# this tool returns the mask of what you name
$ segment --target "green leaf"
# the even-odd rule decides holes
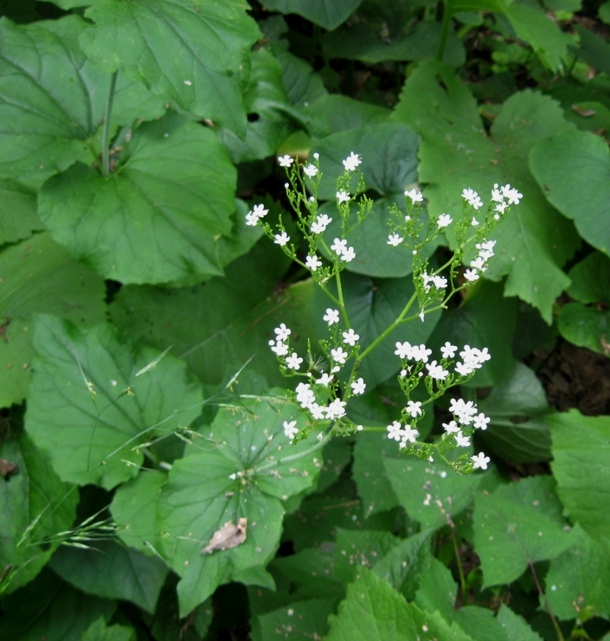
[[[335,576],[334,565],[334,545],[327,542],[319,546],[304,549],[286,557],[276,557],[270,567],[276,576],[279,572],[280,579],[289,580],[294,587],[297,595],[302,598],[326,598],[335,600],[343,598],[345,594],[344,584]],[[307,527],[312,527],[308,523]]]
[[[81,325],[89,325],[103,321],[105,314],[105,286],[103,280],[88,268],[78,263],[46,233],[40,233],[18,244],[6,248],[0,254],[0,281],[2,285],[0,292],[0,317],[17,318],[28,318],[34,313],[41,312],[59,315]]]
[[[0,445],[0,458],[16,466],[14,472],[0,480],[0,563],[0,567],[7,573],[0,582],[0,592],[10,592],[25,585],[35,577],[48,561],[61,542],[55,535],[69,529],[74,521],[78,497],[73,487],[61,482],[53,470],[47,457],[37,449],[25,433],[21,433],[17,438],[5,439]]]
[[[300,337],[293,343],[299,353],[306,353],[307,339],[313,335],[309,305],[313,285],[309,280],[284,289],[277,288],[289,263],[283,253],[276,252],[265,237],[251,252],[228,266],[226,278],[214,279],[207,283],[189,288],[169,289],[146,287],[126,287],[121,290],[111,308],[112,320],[123,330],[161,350],[173,346],[173,352],[186,360],[191,370],[207,385],[217,386],[235,374],[254,356],[252,368],[271,383],[282,385],[287,380],[280,374],[276,357],[267,345],[275,327],[284,322]]]
[[[168,569],[164,562],[154,557],[145,556],[140,552],[123,546],[114,541],[99,540],[88,544],[90,549],[63,546],[53,557],[50,567],[66,581],[84,592],[105,598],[131,601],[147,612],[153,613],[164,581],[168,573]]]
[[[506,630],[507,636],[510,641],[542,641],[541,637],[533,631],[523,618],[514,612],[508,606],[503,605],[500,609],[497,615],[497,619],[502,628]]]
[[[395,118],[408,124],[421,135],[420,152],[420,181],[427,184],[425,194],[429,200],[429,210],[434,216],[447,212],[456,220],[463,216],[460,195],[465,187],[476,189],[487,203],[487,195],[495,183],[510,183],[525,195],[523,200],[507,217],[492,235],[497,241],[495,255],[485,276],[497,281],[506,274],[505,296],[517,296],[538,308],[546,321],[550,324],[554,301],[570,282],[560,268],[573,253],[579,241],[573,227],[550,206],[528,170],[527,161],[530,150],[535,144],[567,128],[559,105],[549,98],[529,90],[514,95],[505,102],[489,136],[484,129],[476,102],[457,74],[436,62],[421,64],[409,77],[395,111]]]
[[[332,30],[341,24],[355,11],[363,0],[265,0],[265,4],[266,8],[286,14],[294,13],[302,16],[317,25],[329,30]]]
[[[221,407],[209,429],[187,449],[184,458],[175,462],[159,499],[159,523],[164,534],[161,552],[181,578],[178,588],[181,616],[185,615],[214,592],[217,586],[232,580],[272,587],[273,583],[263,570],[279,546],[284,509],[281,502],[312,487],[322,464],[315,436],[293,445],[284,437],[283,421],[294,420],[303,428],[304,418],[297,406],[283,399],[271,397],[242,400],[241,407]],[[245,540],[227,548],[203,552],[215,533],[219,532],[227,523],[238,524],[239,519],[248,519]]]
[[[36,193],[15,181],[3,179],[0,183],[0,244],[11,243],[27,238],[34,232],[42,230],[43,226],[37,214]]]
[[[607,204],[610,197],[610,157],[607,144],[603,139],[590,133],[574,130],[570,130],[540,142],[531,150],[530,165],[535,178],[543,189],[547,199],[567,217],[573,220],[581,236],[594,247],[608,255],[610,251],[610,222],[607,215]]]
[[[327,136],[352,129],[359,129],[369,125],[380,124],[388,119],[389,110],[381,106],[359,101],[349,97],[338,94],[326,94],[310,104],[308,110],[324,119],[324,129],[320,131],[314,130],[314,134],[320,137]]]
[[[248,67],[245,61],[251,47],[261,35],[256,23],[246,12],[248,5],[240,0],[227,0],[223,2],[204,2],[188,0],[136,0],[129,2],[118,0],[99,0],[84,15],[96,24],[83,34],[81,43],[89,58],[108,73],[120,69],[129,76],[147,84],[151,91],[157,95],[175,102],[180,108],[200,118],[210,118],[230,127],[240,134],[245,132],[245,116],[241,94]]]
[[[412,27],[413,16],[410,12],[397,22],[390,21],[381,16],[377,16],[372,20],[362,21],[356,24],[343,27],[325,37],[324,46],[326,55],[333,58],[343,58],[357,60],[370,64],[377,64],[384,61],[419,61],[436,58],[438,51],[438,45],[441,34],[441,22],[421,21]],[[443,61],[449,66],[457,68],[463,65],[466,57],[463,44],[453,31],[449,31]]]
[[[81,641],[83,635],[92,623],[102,616],[108,621],[116,608],[116,603],[88,595],[76,590],[59,579],[55,573],[47,569],[35,581],[2,601],[3,615],[0,619],[0,638],[24,641]]]
[[[552,469],[558,485],[557,491],[566,510],[571,519],[578,522],[594,540],[610,540],[610,515],[605,508],[610,497],[610,418],[605,416],[593,417],[585,417],[576,410],[571,410],[566,413],[558,413],[548,417],[553,443],[552,449],[553,455]]]
[[[425,462],[413,457],[404,457],[400,459],[385,459],[384,464],[388,478],[397,497],[409,516],[419,521],[424,528],[432,527],[437,528],[447,523],[447,519],[457,515],[471,503],[475,492],[483,479],[483,475],[463,475],[442,464]]]
[[[581,25],[575,25],[575,30],[580,38],[580,46],[578,50],[578,56],[585,60],[599,71],[609,75],[610,73],[610,46],[604,39],[600,38],[597,34]]]
[[[222,275],[222,264],[219,239],[231,233],[232,223],[230,217],[235,209],[234,195],[236,172],[226,153],[211,131],[175,114],[168,114],[165,118],[139,127],[125,146],[120,165],[107,177],[80,163],[44,184],[39,197],[39,215],[55,239],[106,277],[126,283],[159,283],[177,280],[192,275]]]
[[[411,128],[401,123],[382,122],[333,134],[323,139],[313,146],[320,155],[320,168],[323,175],[318,194],[321,199],[334,199],[336,191],[336,179],[345,172],[342,162],[352,152],[360,155],[362,160],[361,167],[367,188],[372,189],[382,196],[403,195],[405,188],[417,179],[417,158],[419,137]]]
[[[104,120],[106,103],[111,79],[109,75],[93,67],[79,48],[78,38],[85,28],[85,22],[76,16],[69,16],[58,20],[18,26],[5,19],[0,19],[0,121],[4,122],[0,136],[0,175],[14,178],[25,184],[38,187],[49,177],[68,168],[79,158],[97,159],[99,151],[94,144],[94,139]],[[119,76],[114,103],[112,131],[119,124],[129,124],[135,120],[157,118],[164,112],[161,99],[153,99],[141,83]]]
[[[245,107],[251,122],[248,122],[245,139],[240,138],[235,132],[227,128],[219,128],[218,137],[228,150],[235,164],[261,159],[273,155],[288,136],[295,131],[301,114],[289,104],[287,94],[283,85],[282,70],[278,61],[268,49],[259,49],[251,54],[252,69],[245,95]]]
[[[475,495],[474,524],[475,548],[481,560],[485,587],[511,583],[536,562],[555,558],[570,546],[571,540],[561,516],[561,507],[551,485],[542,477],[530,477],[519,482],[500,487],[492,493],[480,492]]]
[[[258,616],[258,633],[252,635],[253,641],[266,641],[273,638],[280,639],[290,639],[290,641],[310,641],[317,638],[321,639],[328,629],[327,619],[329,614],[333,612],[336,604],[334,600],[311,599],[303,601],[292,602],[286,606]]]
[[[506,460],[519,463],[546,461],[551,460],[551,443],[550,430],[543,417],[550,412],[544,389],[533,371],[522,363],[516,363],[509,370],[507,380],[493,389],[488,397],[478,403],[478,409],[492,420],[485,432],[479,432],[478,437],[497,454]]]
[[[335,559],[334,567],[337,578],[345,584],[349,583],[358,578],[363,567],[370,568],[374,567],[379,560],[384,557],[399,544],[400,540],[393,536],[390,532],[370,530],[356,530],[337,528],[336,533],[336,542],[334,551]]]
[[[135,476],[144,457],[142,448],[149,446],[155,436],[167,435],[178,429],[189,425],[201,412],[202,396],[200,388],[187,373],[185,363],[168,354],[142,347],[124,338],[110,325],[100,325],[83,332],[70,323],[51,316],[39,315],[36,321],[34,344],[37,353],[27,401],[26,427],[34,442],[50,456],[54,468],[62,479],[83,485],[93,483],[109,489]],[[151,453],[154,459],[154,444]]]
[[[455,625],[447,624],[437,611],[433,614],[421,611],[415,604],[409,603],[386,582],[370,571],[363,569],[361,578],[348,586],[347,597],[339,606],[338,615],[330,617],[330,631],[323,641],[385,641],[389,640],[402,641],[443,639],[443,641],[468,641],[472,638]]]
[[[153,553],[160,557],[160,534],[158,526],[158,504],[161,488],[167,478],[165,474],[152,471],[148,471],[127,482],[122,484],[115,492],[110,508],[120,539],[128,546],[147,553]]]
[[[553,72],[562,72],[568,57],[568,46],[574,41],[571,37],[562,31],[556,23],[539,8],[519,2],[512,2],[504,12],[516,33],[517,37],[530,45],[545,66]]]
[[[448,623],[453,619],[457,595],[457,585],[454,580],[449,568],[436,558],[432,557],[426,570],[422,575],[415,602],[423,611],[433,612],[438,611]]]
[[[601,302],[610,303],[610,259],[605,255],[600,252],[595,251],[574,266],[569,273],[572,283],[567,291],[571,297],[581,303],[585,304]]]
[[[610,312],[606,310],[601,310],[594,307],[588,307],[578,303],[568,303],[561,308],[558,319],[558,329],[561,336],[574,345],[586,348],[598,353],[610,356]]]
[[[136,632],[133,628],[119,625],[107,626],[103,618],[101,617],[93,623],[82,636],[82,641],[136,641]]]
[[[105,314],[105,286],[103,280],[87,267],[74,261],[65,250],[52,239],[48,233],[42,233],[0,252],[0,315],[3,339],[0,343],[0,407],[7,407],[14,403],[20,403],[25,397],[31,374],[31,360],[34,354],[31,343],[33,322],[31,315],[36,312],[54,313],[70,319],[81,326],[103,321]]]
[[[610,595],[608,591],[608,576],[610,576],[610,546],[595,540],[588,536],[578,524],[573,529],[573,546],[561,555],[551,561],[549,570],[545,579],[545,595],[556,617],[563,620],[576,618],[583,622],[594,616],[600,616],[607,619],[610,615]]]

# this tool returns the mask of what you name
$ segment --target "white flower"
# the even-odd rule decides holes
[[[283,342],[287,340],[291,333],[291,330],[282,322],[279,327],[275,328],[274,331],[276,335],[278,341],[282,341]]]
[[[443,423],[442,425],[445,430],[448,434],[455,434],[460,432],[460,428],[459,427],[455,421],[451,421],[448,423]]]
[[[471,225],[474,227],[480,226],[478,221],[474,216],[471,221]]]
[[[306,267],[310,269],[315,272],[318,268],[322,266],[322,262],[316,255],[306,256],[306,262],[305,260]]]
[[[473,425],[476,429],[486,430],[488,425],[490,421],[490,418],[486,416],[482,413],[480,413],[474,418]]]
[[[325,214],[320,214],[316,219],[311,225],[311,229],[312,233],[316,234],[320,234],[324,232],[332,220],[329,216]]]
[[[511,188],[510,183],[506,185],[502,186],[501,191],[504,198],[508,199],[509,204],[518,204],[523,196],[523,195],[513,188]]]
[[[464,278],[469,281],[473,282],[479,279],[479,275],[476,270],[470,269],[466,269],[464,272]]]
[[[347,240],[343,239],[335,238],[330,248],[333,251],[340,257],[346,249],[347,244]]]
[[[399,343],[401,342],[396,342],[396,349],[394,354],[398,356],[402,359],[410,359],[414,358],[413,353],[414,355],[414,349],[409,342]]]
[[[477,258],[473,259],[470,263],[470,267],[476,270],[483,271],[484,271],[485,267],[485,260],[483,257],[479,256]]]
[[[341,256],[342,260],[346,262],[350,262],[354,259],[356,255],[355,251],[353,247],[348,247],[342,252]]]
[[[463,399],[451,399],[449,411],[456,416],[462,425],[470,425],[478,411],[477,408],[472,401],[465,402]]]
[[[312,178],[318,174],[318,169],[315,165],[311,164],[309,164],[302,168],[304,172],[308,177]]]
[[[312,403],[307,407],[312,417],[316,420],[322,420],[326,418],[327,412],[327,408],[316,403]]]
[[[271,348],[271,349],[277,356],[282,357],[287,355],[289,350],[288,345],[280,341],[276,342],[272,340],[268,342]]]
[[[430,378],[437,380],[445,380],[450,373],[441,366],[437,364],[436,359],[430,363],[426,365]]]
[[[290,356],[286,358],[286,365],[289,369],[298,370],[300,366],[303,361],[303,358],[298,357],[297,353],[293,352]]]
[[[324,386],[328,386],[334,377],[332,374],[327,373],[323,373],[317,381],[316,379],[316,384]]]
[[[473,464],[474,469],[479,469],[486,470],[490,461],[490,458],[485,456],[483,452],[480,452],[479,454],[471,457]]]
[[[457,433],[456,432],[455,437],[456,443],[458,447],[468,447],[470,444],[470,437],[464,435],[461,431]]]
[[[359,378],[351,383],[352,393],[355,395],[359,395],[364,394],[366,389],[366,385],[362,377]]]
[[[254,206],[252,210],[246,214],[246,224],[250,226],[255,226],[259,220],[266,216],[269,210],[265,208],[263,204],[259,204]]]
[[[279,245],[280,246],[284,246],[289,242],[290,238],[286,232],[282,230],[281,234],[276,234],[275,237],[274,243]]]
[[[439,216],[437,223],[437,224],[440,230],[446,227],[452,223],[453,221],[450,215],[446,214],[443,214]]]
[[[281,167],[289,167],[293,164],[294,160],[291,156],[287,155],[282,156],[277,158],[278,162]]]
[[[414,360],[419,361],[426,363],[428,362],[428,356],[431,355],[432,351],[431,349],[427,349],[423,343],[418,346],[414,346],[413,349],[414,353],[413,356]]]
[[[438,275],[435,275],[430,278],[437,289],[445,289],[447,286],[448,282],[446,278]]]
[[[330,326],[339,322],[339,311],[331,308],[327,308],[324,317],[323,315],[323,320]]]
[[[401,438],[400,445],[402,447],[406,447],[407,443],[414,443],[419,435],[419,431],[415,429],[408,425],[407,424],[400,434]]]
[[[455,364],[455,371],[462,376],[469,376],[474,370],[474,368],[467,364],[460,362],[459,362]]]
[[[406,410],[412,418],[422,415],[422,404],[423,403],[409,400],[407,404]]]
[[[342,333],[344,343],[349,345],[354,346],[358,340],[359,340],[360,336],[354,332],[354,330],[350,328],[349,330]]]
[[[424,201],[423,200],[423,196],[422,194],[419,190],[415,189],[411,189],[413,190],[403,192],[405,196],[410,198],[413,204]]]
[[[388,436],[389,439],[399,441],[401,436],[402,427],[399,421],[394,421],[393,423],[387,426]]]
[[[315,402],[315,395],[311,388],[310,384],[306,383],[299,383],[296,388],[296,399],[299,404],[303,407],[308,407],[311,403]]]
[[[346,415],[345,407],[347,403],[338,399],[334,399],[329,405],[326,411],[326,415],[328,419],[333,420],[340,418]]]
[[[398,234],[390,234],[388,237],[387,244],[395,247],[396,246],[400,245],[402,243],[404,239]]]
[[[453,358],[458,348],[447,341],[441,348],[441,353],[443,358]]]
[[[292,440],[298,433],[299,431],[296,425],[297,421],[295,420],[289,422],[284,420],[283,424],[284,432],[286,437]]]
[[[259,221],[259,217],[255,214],[252,212],[248,212],[246,215],[246,225],[251,226],[255,226],[257,225]]]
[[[476,210],[477,210],[483,206],[483,204],[477,192],[469,188],[465,188],[462,193],[462,197]]]
[[[336,192],[336,197],[339,204],[345,202],[349,202],[350,198],[351,198],[348,192],[344,191],[345,190],[341,190]]]
[[[342,161],[346,171],[354,171],[361,163],[360,156],[351,152],[347,158]]]
[[[335,349],[331,349],[331,355],[333,360],[338,363],[342,365],[346,362],[347,358],[349,355],[341,346]]]

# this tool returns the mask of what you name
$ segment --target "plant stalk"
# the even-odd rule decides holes
[[[118,70],[112,74],[106,105],[104,122],[102,140],[102,173],[105,177],[109,175],[110,171],[110,139],[111,119],[118,72]]]
[[[452,14],[452,0],[444,0],[444,7],[442,24],[441,29],[441,34],[438,51],[436,57],[438,61],[443,62],[444,56]]]

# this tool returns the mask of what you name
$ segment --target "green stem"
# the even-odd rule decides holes
[[[108,176],[110,172],[110,140],[111,118],[117,79],[118,75],[118,70],[112,74],[106,106],[102,140],[102,172],[104,176]]]
[[[439,46],[436,58],[441,62],[443,61],[447,40],[450,25],[452,17],[452,0],[444,0],[444,9]]]
[[[457,542],[455,531],[455,526],[450,527],[450,528],[454,551],[459,575],[461,591],[462,591],[462,599],[464,604],[466,603],[467,593],[467,587],[465,578],[460,557]]]
[[[547,600],[541,585],[538,579],[533,563],[528,560],[528,564],[532,573],[536,587],[540,595],[544,600],[546,608],[550,616],[554,628],[557,636],[558,641],[565,641],[564,637],[550,604]]]

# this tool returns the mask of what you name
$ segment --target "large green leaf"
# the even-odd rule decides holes
[[[105,316],[105,286],[102,278],[83,265],[78,263],[45,232],[7,248],[0,253],[0,319],[3,339],[0,343],[0,407],[7,407],[24,399],[30,379],[33,350],[31,343],[33,323],[32,314],[37,312],[52,313],[65,317],[80,325],[89,325],[103,321]]]
[[[593,351],[610,356],[610,311],[587,306],[575,302],[563,306],[559,313],[557,326],[560,334],[569,342],[581,347],[585,347]]]
[[[517,362],[507,371],[508,377],[505,382],[493,388],[489,396],[478,403],[478,409],[492,420],[486,431],[479,433],[478,437],[497,454],[506,460],[519,463],[546,461],[551,459],[551,443],[550,430],[543,417],[550,412],[544,389],[533,371],[525,365]]]
[[[116,608],[117,603],[85,594],[73,588],[59,579],[56,574],[47,569],[32,583],[2,601],[3,615],[0,619],[0,638],[24,641],[82,641],[82,636],[92,623],[101,616],[109,620]]]
[[[238,371],[254,356],[251,368],[272,383],[283,384],[286,379],[280,375],[276,358],[267,345],[275,327],[284,322],[299,336],[293,343],[298,352],[306,353],[307,339],[313,335],[309,305],[312,288],[312,282],[301,283],[286,289],[278,288],[288,263],[283,253],[277,252],[266,238],[261,240],[249,254],[239,259],[228,267],[226,277],[214,279],[205,284],[188,288],[168,289],[145,287],[124,287],[111,307],[112,320],[123,330],[162,350],[173,345],[173,352],[186,360],[190,368],[207,385],[219,385]]]
[[[439,639],[446,641],[469,641],[473,639],[457,626],[446,623],[439,612],[425,612],[413,603],[409,603],[385,581],[369,570],[363,569],[362,576],[348,587],[347,597],[339,606],[338,615],[330,617],[330,632],[323,640],[328,641],[386,641],[390,639],[394,641],[410,641],[417,639],[424,641]]]
[[[574,266],[569,272],[569,276],[572,280],[572,284],[568,290],[568,294],[574,299],[583,304],[595,303],[610,303],[610,258],[603,253],[595,251]]]
[[[275,638],[288,638],[292,641],[309,641],[316,638],[320,639],[328,628],[327,618],[329,614],[333,612],[336,604],[334,600],[310,599],[310,600],[291,602],[286,606],[257,616],[257,622],[253,624],[252,641],[264,641]]]
[[[28,237],[35,231],[43,230],[43,226],[37,215],[36,193],[31,190],[10,179],[0,180],[0,244],[15,242]]]
[[[81,484],[95,483],[109,489],[135,476],[144,457],[142,449],[154,436],[168,434],[191,423],[201,412],[202,396],[200,388],[187,373],[185,363],[168,354],[160,354],[157,350],[142,347],[119,336],[111,325],[100,325],[83,332],[70,323],[52,316],[40,315],[36,321],[34,344],[37,354],[27,400],[26,427],[34,442],[49,455],[55,470],[62,479]],[[151,454],[154,458],[154,445]]]
[[[309,20],[315,24],[330,30],[334,29],[346,20],[350,15],[360,4],[363,0],[265,0],[265,5],[267,8],[287,14],[294,13],[302,16]]]
[[[462,475],[443,464],[426,462],[410,456],[399,459],[385,459],[384,464],[388,478],[396,495],[410,517],[420,522],[423,527],[440,527],[464,509],[472,502],[474,494],[483,479],[483,475]]]
[[[14,472],[0,479],[0,566],[7,573],[0,582],[0,592],[10,592],[28,583],[40,572],[61,542],[53,536],[72,527],[79,496],[69,484],[62,483],[52,468],[47,457],[36,448],[26,434],[21,434],[16,438],[4,440],[0,445],[0,458],[16,466]]]
[[[146,83],[155,94],[173,101],[183,109],[199,117],[216,120],[243,134],[245,130],[245,116],[241,95],[248,68],[247,53],[261,34],[255,22],[246,12],[250,7],[242,0],[225,0],[221,2],[206,2],[187,0],[136,0],[129,2],[118,0],[102,0],[86,11],[85,15],[97,25],[84,32],[81,42],[88,56],[106,72],[122,69],[131,77]]]
[[[120,165],[107,177],[80,163],[45,183],[39,195],[39,215],[55,239],[106,277],[126,283],[159,283],[177,280],[194,274],[217,275],[223,273],[222,236],[229,236],[232,227],[231,216],[235,209],[234,195],[236,172],[225,151],[211,131],[176,114],[168,114],[164,119],[140,126],[125,145]]]
[[[101,617],[92,624],[82,636],[81,641],[136,641],[136,632],[133,628],[119,625],[107,626],[103,617]]]
[[[515,94],[505,102],[489,136],[484,129],[476,102],[457,74],[436,62],[421,64],[408,79],[395,112],[395,117],[413,127],[423,137],[420,146],[420,181],[427,184],[425,194],[429,199],[429,211],[433,214],[450,213],[455,220],[462,215],[461,191],[467,187],[475,189],[487,204],[489,191],[495,183],[510,183],[525,195],[523,200],[492,235],[497,240],[495,256],[486,275],[491,279],[498,280],[506,274],[505,296],[517,296],[538,308],[547,322],[551,321],[553,302],[570,282],[560,268],[572,254],[580,240],[572,227],[550,206],[528,170],[527,163],[530,150],[538,142],[567,128],[559,105],[549,98],[530,90]]]
[[[168,569],[164,562],[155,557],[145,556],[141,552],[121,546],[117,542],[101,540],[90,544],[89,550],[65,546],[54,555],[50,567],[66,581],[84,592],[105,598],[131,601],[146,611],[153,614],[164,581],[168,573]]]
[[[65,170],[79,158],[86,156],[90,162],[100,150],[94,143],[94,139],[103,122],[111,79],[110,75],[93,67],[80,49],[78,39],[86,23],[75,15],[58,20],[18,26],[5,19],[0,19],[0,142],[0,175],[14,178],[37,187],[51,175]],[[162,99],[153,98],[140,82],[120,76],[117,83],[113,114],[113,129],[119,124],[129,124],[138,119],[158,118],[164,112]]]
[[[554,72],[562,71],[568,58],[568,47],[574,39],[562,31],[552,18],[539,8],[522,2],[513,2],[503,11],[516,32],[518,38],[528,43],[536,53],[545,66]]]
[[[606,416],[586,417],[575,409],[568,412],[555,414],[548,418],[552,433],[553,473],[557,481],[559,495],[570,518],[580,523],[584,530],[595,540],[603,539],[610,540],[610,513],[605,507],[610,499],[610,418]]]
[[[574,545],[561,555],[551,561],[549,571],[546,576],[546,596],[556,616],[561,619],[571,619],[575,617],[582,621],[595,616],[610,617],[610,593],[608,589],[610,573],[610,546],[591,539],[577,523],[573,531]]]
[[[533,173],[548,200],[567,217],[573,220],[579,232],[586,241],[607,255],[610,253],[610,219],[608,215],[608,203],[610,199],[610,157],[607,143],[600,137],[587,132],[570,130],[540,142],[531,150],[530,165]]]
[[[159,497],[159,522],[164,535],[161,552],[181,578],[178,588],[181,615],[185,615],[214,592],[217,586],[231,580],[273,586],[272,578],[263,571],[279,545],[284,512],[283,501],[312,487],[322,463],[321,455],[312,445],[320,442],[313,436],[292,446],[284,434],[282,422],[296,420],[302,428],[306,421],[297,406],[283,399],[271,397],[243,400],[239,407],[224,407],[220,409],[213,423],[188,447],[184,457],[175,463]],[[227,523],[238,524],[239,519],[247,519],[246,537],[235,545],[202,552],[209,542]]]
[[[571,545],[571,539],[566,529],[566,524],[561,515],[561,506],[547,477],[531,477],[520,482],[500,487],[492,493],[480,492],[476,494],[474,516],[475,549],[481,560],[485,586],[507,584],[517,579],[534,562],[555,558]]]

